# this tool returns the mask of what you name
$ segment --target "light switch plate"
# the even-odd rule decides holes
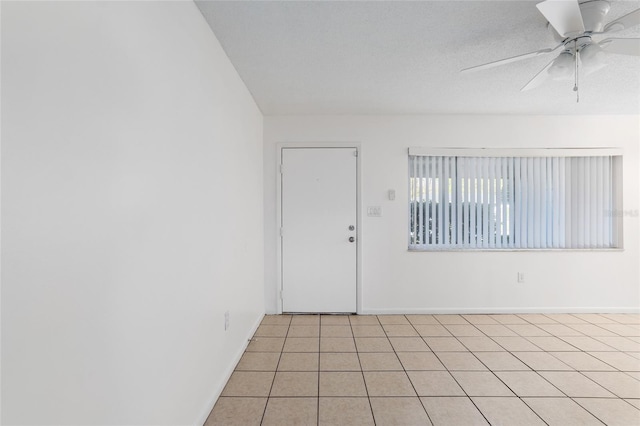
[[[367,209],[367,216],[372,217],[381,217],[382,215],[382,207],[380,206],[368,206]]]

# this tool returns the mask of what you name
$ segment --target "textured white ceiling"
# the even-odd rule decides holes
[[[460,75],[459,69],[552,46],[555,42],[546,27],[546,21],[535,7],[535,1],[213,1],[199,0],[197,4],[264,114],[461,114],[640,114],[640,57],[609,55],[608,66],[594,74],[580,78],[580,103],[576,103],[572,81],[551,82],[540,88],[525,92],[519,90],[556,55],[542,56],[492,69]],[[640,1],[611,1],[611,9],[605,23],[640,7]],[[615,37],[640,37],[640,27],[616,33]]]

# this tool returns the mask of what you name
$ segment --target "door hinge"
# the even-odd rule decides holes
[[[282,226],[280,229],[280,236],[282,237],[284,232]]]
[[[354,156],[357,157],[358,157],[358,151],[356,151],[358,150],[354,151]]]
[[[280,290],[280,299],[283,300],[283,290]]]
[[[283,174],[284,166],[283,164],[280,164],[279,169],[280,174]]]

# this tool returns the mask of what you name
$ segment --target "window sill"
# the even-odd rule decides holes
[[[531,248],[496,249],[488,248],[442,248],[434,249],[414,248],[408,247],[407,252],[418,252],[422,253],[435,252],[465,252],[469,253],[492,252],[583,252],[625,252],[624,248],[586,248],[582,249],[558,248],[539,248],[541,249]]]

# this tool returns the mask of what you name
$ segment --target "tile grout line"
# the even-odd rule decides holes
[[[609,323],[594,323],[589,321],[583,320],[588,324],[602,329],[606,331],[615,335],[616,336],[586,336],[592,338],[608,346],[610,346],[605,343],[600,341],[597,337],[618,337],[628,339],[630,336],[626,336],[610,330],[609,330],[601,325],[606,325]],[[625,325],[623,326],[636,325],[634,324],[627,324],[618,322],[618,321],[607,318],[599,314],[594,314],[600,316],[606,319],[613,321],[618,325]],[[568,324],[560,323],[585,335],[584,334],[567,323]],[[631,336],[633,337],[639,337],[637,336]],[[569,315],[576,316],[571,314]],[[575,317],[579,319],[579,317]],[[640,331],[638,334],[640,335]],[[616,349],[618,348],[613,348]]]
[[[529,368],[531,372],[533,372],[539,377],[550,385],[563,395],[566,397],[570,397],[568,395],[540,374],[540,371],[547,371],[533,368],[530,364],[520,358],[512,352],[528,352],[526,351],[510,351],[505,348],[489,336],[488,337],[493,341],[504,349],[508,353],[517,359]],[[494,370],[488,369],[493,372],[496,377],[503,383],[526,405],[539,417],[542,417],[531,407],[515,392],[498,376],[492,371]],[[517,336],[522,338],[529,342],[540,350],[541,353],[547,353],[547,351],[530,341],[524,336],[519,335],[518,333],[513,330],[517,335]],[[516,316],[520,318],[517,314]],[[498,337],[497,335],[493,337]]]
[[[462,386],[458,380],[451,372],[447,366],[440,360],[440,361],[445,367],[455,382],[459,386],[476,409],[481,414],[488,424],[492,424],[476,403],[469,395],[466,389]],[[464,336],[457,336],[452,333],[445,325],[441,323],[463,347],[467,348],[469,353],[489,371],[502,383],[517,397],[516,393],[511,390],[500,378],[496,376],[494,372],[490,369],[458,338]],[[484,336],[485,334],[473,324],[468,321],[461,314],[461,316],[468,324],[472,326],[477,330]],[[440,359],[437,354],[435,355]],[[439,321],[436,317],[435,319]]]
[[[360,353],[357,346],[355,334],[353,331],[353,324],[350,317],[349,320],[353,340],[356,351],[356,356],[358,360],[360,367],[360,373],[361,373],[365,388],[365,391],[367,395],[367,399],[369,404],[369,407],[374,424],[374,426],[376,425],[376,419],[374,414],[370,395],[369,394],[368,388],[364,374],[364,372],[360,358]],[[382,326],[378,319],[377,314],[375,317],[378,324],[382,329]],[[383,331],[384,333],[384,328]]]
[[[593,413],[586,407],[575,400],[575,397],[569,397],[569,399],[573,401],[573,402],[581,407],[595,418],[606,426],[606,422],[601,419],[596,415]]]
[[[489,372],[490,372],[513,393],[515,397],[522,401],[533,413],[545,423],[544,419],[534,410],[515,392],[501,378],[495,374],[495,372],[486,365],[483,361],[479,359],[473,351],[461,341],[460,341],[459,337],[465,337],[463,336],[457,336],[452,333],[452,337],[456,339],[463,347],[467,348],[469,353],[473,355],[482,365],[486,367]],[[505,352],[510,354],[520,361],[524,363],[532,372],[534,372],[544,380],[559,391],[559,392],[567,397],[568,396],[545,378],[538,373],[538,370],[533,369],[530,365],[520,359],[510,351],[505,348],[497,342],[490,336],[486,335],[483,331],[478,328],[476,324],[468,322],[469,324],[475,327],[483,336],[488,337],[492,341],[502,348]],[[447,370],[454,380],[467,396],[480,412],[484,415],[472,399],[468,395],[467,391],[463,388],[455,377],[447,367]],[[520,336],[516,331],[506,327],[511,330],[519,337],[525,338],[525,340],[530,341],[524,337],[526,336]],[[539,348],[543,352],[547,352],[543,349]],[[529,342],[532,344],[537,347],[533,342]],[[490,352],[498,352],[496,351],[487,351]],[[446,328],[445,324],[441,324]],[[499,324],[505,326],[505,324]],[[497,337],[496,335],[492,337]]]
[[[572,337],[570,336],[557,336],[550,332],[551,336],[549,337],[554,337],[561,341],[566,343],[576,348],[578,351],[548,351],[541,347],[540,348],[546,353],[571,368],[572,368],[572,372],[576,372],[599,387],[610,393],[618,398],[623,399],[612,391],[605,387],[588,376],[583,372],[612,372],[625,373],[625,372],[608,363],[607,362],[596,357],[578,347],[573,345],[562,338],[563,337]],[[614,369],[614,371],[606,370],[582,370],[571,366],[561,359],[555,356],[553,352],[581,353],[591,357],[600,362]],[[603,342],[601,342],[597,339],[594,340],[598,341],[606,346],[608,346],[615,350],[610,352],[614,353],[617,352],[623,352],[610,346]],[[532,336],[522,336],[528,341],[535,345],[536,344],[526,337],[534,337]],[[557,323],[564,326],[575,330],[572,326],[571,328],[568,324]],[[582,336],[589,337],[593,338],[593,337],[584,335],[583,333],[578,330],[576,330],[582,334]],[[539,374],[542,378],[546,380],[546,378]],[[596,324],[590,323],[589,324],[597,326]],[[547,380],[550,383],[555,387],[555,385]],[[618,336],[624,338],[626,336]],[[567,397],[572,398],[568,394]],[[533,370],[537,372],[539,370]],[[544,369],[539,371],[545,371]],[[566,371],[565,369],[560,371]],[[615,334],[614,332],[608,331]],[[561,391],[563,394],[565,393]]]
[[[275,369],[274,374],[267,398],[267,399],[260,423],[262,426],[264,419],[269,402],[271,398],[271,395],[277,374],[279,365],[282,358],[282,354],[284,353],[284,349],[293,318],[293,316],[289,316],[289,321],[287,326],[287,330],[284,337],[283,347],[281,349]]]
[[[573,345],[562,338],[564,336],[558,336],[538,326],[538,324],[530,322],[518,314],[517,316],[530,324],[535,326],[550,335],[546,337],[553,337],[576,348],[578,351],[548,351],[531,341],[528,337],[538,337],[536,336],[525,336],[519,335],[517,331],[514,330],[509,327],[507,327],[523,338],[531,343],[535,346],[539,347],[543,353],[546,353],[564,364],[566,364],[563,360],[555,356],[552,352],[561,352],[574,353],[579,352],[584,353],[605,364],[613,368],[617,372],[625,373],[604,361],[594,357],[585,351],[578,347]],[[588,380],[592,382],[597,386],[614,395],[614,398],[608,397],[601,397],[607,399],[624,399],[583,373],[590,370],[580,370],[575,368],[568,364],[566,365],[573,370],[570,372],[575,372],[586,378]],[[576,397],[572,397],[567,394],[560,389],[554,384],[540,374],[540,371],[548,371],[546,370],[538,370],[533,368],[520,358],[520,361],[526,364],[533,371],[544,380],[568,398],[572,400],[577,403],[586,410],[586,407],[583,406],[576,401],[575,400]],[[587,336],[579,330],[574,329],[574,328],[567,324],[556,321],[544,314],[541,314],[555,322],[554,324],[561,325],[575,330],[583,336],[590,337],[592,336]],[[591,414],[600,421],[602,421],[599,418],[589,411],[586,411]],[[537,414],[524,400],[523,402],[533,411]],[[588,322],[587,323],[596,326],[598,325]],[[626,401],[624,401],[629,405],[634,406]],[[622,352],[613,347],[618,352]],[[616,334],[609,330],[606,331]],[[618,336],[623,338],[627,336],[625,336]],[[568,370],[560,370],[565,372]],[[503,382],[508,388],[509,386]],[[592,397],[595,398],[601,398],[599,397]],[[521,400],[523,399],[518,396]],[[598,327],[605,329],[603,327]],[[594,340],[600,341],[596,339]],[[511,388],[509,388],[512,392]],[[602,342],[601,343],[606,344]]]
[[[546,371],[533,368],[532,366],[520,358],[512,352],[520,352],[518,351],[510,351],[508,350],[497,342],[490,336],[487,336],[506,351],[525,365],[533,372],[539,377],[554,388],[559,392],[566,397],[568,397],[568,395],[540,374],[540,371]],[[526,405],[540,418],[542,417],[531,407],[518,395],[508,385],[498,376],[497,376],[494,371],[494,375],[503,383]],[[519,335],[516,331],[506,327],[515,332],[517,336],[524,339],[539,349],[540,349],[541,353],[546,353],[547,351],[532,342],[524,336]],[[526,320],[518,315],[515,315],[520,318],[526,321]],[[526,350],[521,352],[527,352]],[[489,370],[493,372],[490,368]]]
[[[576,401],[570,396],[560,389],[554,384],[550,382],[550,381],[540,374],[540,371],[546,371],[542,370],[535,369],[530,365],[528,365],[524,360],[520,359],[515,355],[511,354],[514,356],[526,365],[534,372],[546,382],[548,383],[556,389],[567,398],[571,399],[573,401],[579,405],[596,418],[597,420],[602,422],[600,419]],[[535,414],[544,422],[547,423],[532,407],[523,400],[523,398],[518,395],[503,381],[497,376],[493,370],[489,370],[492,371],[497,378],[502,382]],[[564,363],[562,360],[556,357],[548,351],[533,342],[526,337],[537,337],[535,336],[523,336],[519,334],[514,330],[509,327],[506,327],[513,331],[521,337],[528,341],[535,346],[539,347],[543,353],[546,353],[557,359],[561,362]],[[572,346],[570,343],[548,331],[543,329],[535,324],[530,322],[523,318],[519,315],[516,315],[520,318],[539,328],[550,335],[549,337],[554,337]],[[581,374],[581,375],[595,383],[598,386],[608,391],[608,390],[582,373],[582,371],[577,370],[567,364],[571,368],[573,372],[577,372]],[[556,323],[562,325],[567,326],[567,325],[556,321]],[[576,347],[581,353],[582,349]],[[552,318],[548,318],[554,321]],[[570,352],[576,352],[575,350]],[[560,351],[554,351],[557,352],[562,352]],[[621,400],[622,398],[617,397]],[[546,315],[542,314],[543,315],[546,317]],[[613,394],[613,392],[609,392]],[[571,328],[573,327],[568,327]],[[565,351],[568,352],[570,351]],[[561,370],[564,371],[566,370]],[[633,404],[628,404],[631,405]]]
[[[424,403],[416,388],[408,374],[405,368],[405,372],[411,384],[415,391],[419,401],[428,418],[432,425],[434,424]],[[429,345],[420,334],[413,323],[405,316],[405,317],[411,326],[428,348],[433,349]],[[435,353],[433,350],[431,351],[434,355],[443,366],[446,370],[446,367]],[[434,317],[433,317],[436,321],[438,320]],[[450,372],[449,375],[453,377]],[[395,347],[393,347],[393,348],[395,352]],[[448,372],[448,368],[446,371]],[[454,380],[455,382],[455,377]],[[464,393],[464,388],[463,391]],[[403,366],[404,369],[404,365]]]

